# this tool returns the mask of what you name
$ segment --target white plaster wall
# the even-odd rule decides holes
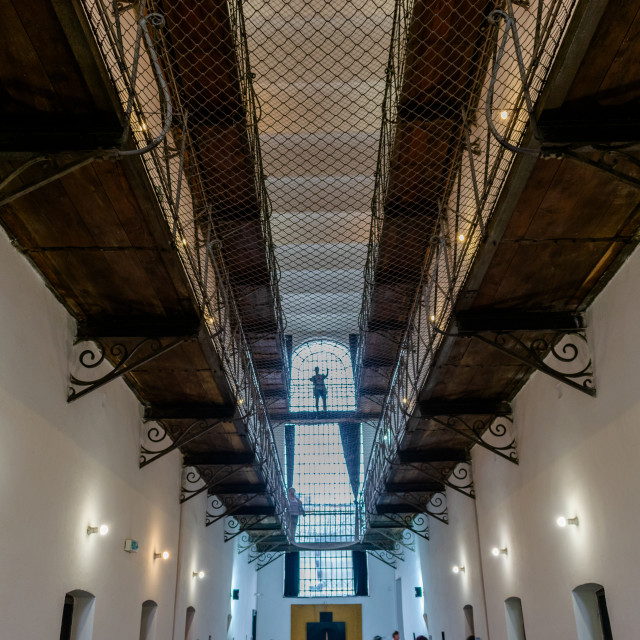
[[[369,578],[369,597],[337,598],[283,598],[284,559],[280,558],[258,572],[258,622],[257,637],[261,640],[289,640],[291,632],[291,604],[362,604],[362,619],[363,639],[370,640],[376,635],[380,635],[389,640],[392,632],[396,627],[394,580],[394,570],[376,559],[368,558]],[[304,640],[299,637],[291,640]]]
[[[194,499],[181,508],[178,500],[181,477],[181,458],[176,452],[139,470],[138,461],[142,425],[140,405],[122,381],[116,381],[70,404],[65,401],[72,358],[75,324],[29,264],[0,236],[0,501],[0,638],[30,639],[58,638],[65,594],[78,588],[96,596],[93,640],[138,638],[142,603],[150,599],[158,603],[155,626],[157,640],[184,639],[184,612],[190,603],[197,608],[193,639],[242,640],[250,635],[251,594],[255,593],[255,571],[234,553],[233,544],[224,545],[222,525],[204,527],[204,500]],[[230,592],[232,581],[247,597],[248,615],[244,609],[235,611],[227,637],[227,614],[232,611]],[[87,525],[107,523],[110,528],[108,536],[86,535]],[[138,554],[126,554],[122,548],[126,537],[133,537],[141,544]],[[200,567],[208,573],[204,581],[194,580],[189,572]],[[170,551],[168,561],[153,560],[153,551]],[[176,595],[176,577],[181,585]]]
[[[512,596],[521,597],[528,639],[578,639],[571,592],[577,585],[592,582],[605,586],[614,639],[637,637],[637,606],[640,596],[637,532],[640,528],[639,502],[640,472],[636,454],[640,451],[640,347],[637,329],[640,312],[640,252],[635,252],[590,308],[587,316],[589,340],[595,362],[598,397],[592,398],[536,372],[514,401],[514,417],[520,464],[515,466],[478,447],[473,450],[473,469],[477,498],[479,537],[484,572],[490,636],[491,640],[506,640],[505,599]],[[481,601],[481,587],[476,583],[465,586],[480,570],[479,558],[470,553],[472,520],[470,502],[449,492],[450,530],[432,525],[432,541],[420,548],[425,582],[429,584],[425,605],[431,620],[428,597],[435,603],[433,637],[440,640],[440,628],[447,630],[446,638],[458,638],[454,625],[466,597]],[[452,591],[449,568],[452,563],[466,562],[467,574]],[[555,523],[557,515],[579,516],[580,526],[560,529]],[[508,546],[508,556],[495,558],[490,553],[492,546]]]
[[[444,630],[446,638],[465,639],[465,619],[463,608],[468,605],[473,607],[475,636],[483,639],[487,637],[482,572],[478,542],[475,509],[472,499],[450,490],[448,496],[449,526],[431,517],[429,525],[429,541],[416,538],[416,554],[407,553],[405,564],[399,567],[398,575],[403,576],[403,607],[405,636],[410,638],[427,632],[439,640]],[[423,586],[423,599],[415,598],[414,586]],[[451,571],[454,565],[465,568],[464,572],[455,574]],[[423,613],[427,614],[429,628],[425,627]],[[406,584],[412,578],[416,584]]]

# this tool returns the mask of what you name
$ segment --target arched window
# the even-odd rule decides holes
[[[65,595],[60,633],[60,640],[91,640],[93,633],[93,629],[95,596],[88,592],[81,590],[74,590],[69,592]]]
[[[185,640],[193,640],[194,636],[194,627],[193,622],[195,615],[196,611],[194,607],[190,606],[186,609],[185,632]]]
[[[146,600],[142,605],[140,630],[140,634],[139,636],[140,640],[154,640],[156,628],[155,623],[155,619],[158,606],[157,603],[151,600]]]
[[[314,340],[301,345],[292,353],[290,406],[292,411],[315,411],[316,405],[313,390],[313,384],[310,379],[315,373],[315,367],[318,367],[321,375],[329,374],[325,381],[327,392],[327,411],[346,411],[355,409],[355,394],[352,365],[349,350],[344,345],[330,340]]]
[[[572,593],[577,630],[578,640],[613,640],[611,627],[605,595],[604,587],[596,583],[586,583],[575,588]]]
[[[505,600],[505,606],[507,633],[507,640],[526,640],[523,613],[521,599],[517,597],[510,597]]]
[[[473,607],[470,605],[465,605],[463,608],[465,630],[464,635],[465,639],[471,638],[475,638],[475,631],[473,611]]]
[[[300,345],[292,355],[290,402],[291,412],[312,412],[311,420],[307,415],[297,423],[285,427],[285,452],[288,486],[294,486],[304,506],[305,515],[294,520],[295,541],[306,550],[299,552],[299,596],[304,597],[353,596],[356,592],[355,567],[351,552],[336,548],[329,551],[329,546],[355,542],[358,534],[358,512],[356,502],[363,475],[361,425],[352,418],[356,407],[352,364],[348,347],[329,340],[315,340]],[[322,403],[318,402],[320,412],[316,415],[316,401],[312,379],[316,366],[320,375],[325,376],[327,415]],[[339,418],[330,412],[344,412]]]

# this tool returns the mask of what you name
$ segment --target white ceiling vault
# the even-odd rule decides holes
[[[259,128],[266,185],[272,204],[271,226],[277,259],[281,270],[280,293],[287,324],[286,332],[292,334],[294,347],[313,337],[329,337],[348,345],[348,334],[357,333],[370,224],[381,115],[394,6],[392,0],[320,0],[281,2],[250,0],[243,5],[254,86],[261,109]]]

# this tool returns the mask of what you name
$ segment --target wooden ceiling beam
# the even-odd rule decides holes
[[[216,485],[212,492],[216,495],[254,494],[266,494],[267,488],[265,483],[259,483],[255,484],[249,483],[236,483],[232,484]]]
[[[235,407],[231,405],[227,405],[196,403],[180,403],[176,404],[158,405],[146,406],[144,413],[144,417],[145,421],[152,420],[180,419],[201,420],[210,419],[231,420],[235,414]]]
[[[185,455],[183,461],[183,466],[214,466],[251,465],[256,461],[254,452],[217,451],[216,451],[212,452]],[[213,493],[217,493],[217,489]]]
[[[513,414],[509,403],[501,399],[481,398],[461,398],[452,400],[444,400],[432,399],[418,403],[422,419],[432,416],[486,415],[505,416]]]
[[[385,483],[385,492],[392,493],[435,493],[444,491],[445,487],[444,483],[429,481],[423,482],[405,483],[389,482]]]
[[[460,449],[446,448],[434,448],[426,450],[410,449],[398,452],[398,457],[401,464],[441,462],[461,462],[468,461],[469,457],[468,453],[464,450]]]
[[[463,334],[487,331],[492,332],[532,331],[569,332],[580,330],[585,328],[582,314],[578,314],[567,312],[550,312],[524,311],[515,309],[489,309],[460,311],[456,315],[456,323],[459,333]]]
[[[200,319],[196,316],[189,318],[181,318],[173,320],[165,318],[151,317],[132,317],[102,317],[86,321],[79,321],[77,325],[76,338],[83,340],[106,338],[162,338],[190,336],[197,335],[200,327]]]

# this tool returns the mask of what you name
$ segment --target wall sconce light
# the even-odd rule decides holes
[[[169,552],[168,551],[164,551],[160,553],[158,553],[154,552],[153,556],[154,560],[160,558],[164,559],[162,560],[167,560],[170,556]]]
[[[563,516],[559,516],[556,520],[557,525],[562,528],[566,527],[568,525],[572,525],[579,526],[579,521],[577,516],[572,518],[567,518]]]
[[[417,598],[421,598],[423,594],[423,592],[422,587],[418,586],[414,588],[415,592],[415,597]]]
[[[233,589],[232,592],[232,599],[235,600],[239,600],[239,589]]]
[[[454,574],[465,573],[465,566],[459,566],[455,565],[452,567],[452,571]]]
[[[90,526],[90,524],[87,528],[87,535],[95,534],[98,533],[102,536],[106,535],[108,533],[109,529],[109,527],[105,524],[103,524],[99,526]]]
[[[492,548],[491,552],[493,556],[497,557],[501,555],[505,555],[505,557],[508,553],[508,551],[507,547],[501,548],[496,547]]]
[[[500,112],[500,115],[501,119],[505,120],[507,119],[509,114],[508,111],[504,110]]]
[[[198,571],[193,571],[192,573],[192,577],[197,577],[201,579],[203,579],[205,576],[205,572],[202,570]]]
[[[460,242],[464,242],[465,237],[462,233],[458,235],[458,239]]]

